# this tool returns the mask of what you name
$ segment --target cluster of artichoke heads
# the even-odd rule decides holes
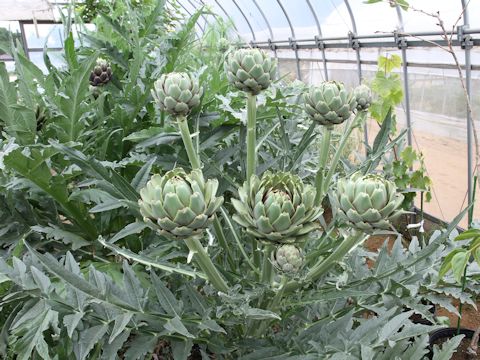
[[[313,232],[320,229],[319,218],[324,210],[315,203],[316,189],[312,185],[304,184],[300,177],[288,172],[273,173],[267,170],[261,177],[254,175],[238,189],[238,198],[232,198],[232,204],[236,212],[232,218],[245,229],[246,233],[263,242],[274,244],[276,248],[270,259],[278,271],[290,274],[300,271],[304,263],[304,256],[298,245]],[[154,175],[141,191],[140,211],[146,223],[167,238],[177,240],[199,235],[212,223],[216,212],[223,203],[223,197],[217,196],[218,180],[205,180],[200,168],[187,173],[178,167],[163,175]],[[343,223],[350,227],[367,232],[389,228],[392,221],[402,213],[403,195],[399,194],[394,183],[376,175],[356,175],[338,181],[336,191],[329,196],[334,212]],[[310,88],[305,97],[305,110],[314,121],[322,125],[331,126],[342,123],[350,117],[353,111],[366,111],[373,100],[370,89],[362,84],[351,92],[347,91],[341,83],[330,81]],[[275,75],[277,63],[259,49],[241,49],[230,53],[225,63],[225,72],[230,83],[240,90],[255,95],[269,87]],[[170,73],[162,75],[154,85],[153,96],[161,109],[175,116],[187,116],[194,107],[199,105],[203,90],[196,78],[186,73]],[[96,66],[91,79],[96,85],[111,77],[111,70],[105,62]]]
[[[391,226],[391,222],[404,213],[401,208],[404,199],[403,195],[397,192],[397,188],[394,182],[388,180],[381,176],[373,174],[365,175],[355,174],[347,179],[340,179],[337,183],[337,188],[335,192],[331,194],[330,199],[334,213],[336,214],[342,223],[350,227],[366,232],[371,232],[376,229],[389,229]]]
[[[100,58],[96,60],[96,64],[93,70],[90,75],[89,79],[90,85],[95,87],[100,86],[107,84],[111,80],[112,76],[112,70],[109,63],[105,60]]]

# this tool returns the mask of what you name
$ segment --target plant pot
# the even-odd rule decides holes
[[[429,358],[432,359],[433,357],[433,345],[440,345],[457,335],[457,328],[445,328],[434,331],[430,334],[429,339],[429,343],[430,351]],[[466,335],[465,336],[456,351],[452,356],[451,360],[461,360],[466,359],[470,360],[475,359],[466,352],[470,344],[472,338],[474,334],[474,331],[469,329],[464,328],[460,328],[460,334]]]

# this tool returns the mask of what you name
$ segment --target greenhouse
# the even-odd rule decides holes
[[[478,172],[480,156],[480,0],[0,0],[0,359],[26,359],[281,360],[377,360],[480,359],[480,210]]]

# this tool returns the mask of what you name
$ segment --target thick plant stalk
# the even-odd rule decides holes
[[[192,169],[200,169],[201,165],[199,157],[194,147],[188,125],[186,117],[182,115],[177,116],[177,121],[183,142],[185,146],[186,152],[192,167]]]
[[[246,180],[249,181],[252,175],[256,173],[256,114],[256,95],[250,94],[252,93],[247,93],[247,157],[246,176]]]
[[[264,283],[270,283],[272,278],[272,264],[270,260],[270,257],[273,250],[274,252],[274,246],[269,244],[270,245],[265,246],[264,251],[264,256],[262,270],[262,274],[261,281]]]
[[[335,152],[333,159],[327,174],[323,182],[322,187],[322,196],[327,193],[329,186],[338,164],[341,156],[346,145],[349,139],[352,132],[358,123],[363,123],[364,118],[366,117],[367,111],[359,111],[353,120],[348,124],[346,129],[342,136],[338,147]]]
[[[361,243],[366,240],[370,236],[358,231],[357,231],[345,239],[328,257],[317,264],[312,268],[310,270],[305,277],[303,284],[295,281],[292,281],[286,284],[284,291],[286,295],[287,294],[294,291],[302,286],[306,281],[306,283],[315,281],[327,272],[350,251],[357,245]]]
[[[319,167],[317,171],[315,182],[316,190],[315,203],[320,206],[323,199],[323,187],[326,163],[328,159],[328,156],[331,138],[332,126],[325,126],[321,144],[319,159]]]
[[[212,262],[209,256],[196,236],[191,238],[185,239],[185,243],[186,243],[189,249],[194,255],[194,259],[202,270],[207,276],[210,282],[217,290],[222,292],[227,293],[229,288],[227,284]]]

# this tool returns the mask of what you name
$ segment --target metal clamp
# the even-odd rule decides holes
[[[271,39],[268,39],[268,45],[271,50],[274,51],[276,50],[276,46],[272,41]]]
[[[399,50],[400,49],[405,49],[409,46],[408,45],[407,41],[404,36],[399,34],[398,31],[394,31],[394,40]]]
[[[315,45],[316,45],[318,49],[323,50],[325,49],[325,44],[318,35],[315,35],[314,40],[315,38]]]
[[[292,50],[296,50],[298,49],[298,45],[295,40],[294,41],[291,37],[287,40],[289,40],[289,46],[290,46]]]
[[[471,35],[463,33],[466,28],[465,24],[461,26],[457,26],[457,37],[459,42],[462,49],[470,49],[474,46],[473,40]]]
[[[350,32],[348,33],[349,45],[352,49],[356,50],[360,48],[360,43],[358,39],[355,39],[354,33]]]

